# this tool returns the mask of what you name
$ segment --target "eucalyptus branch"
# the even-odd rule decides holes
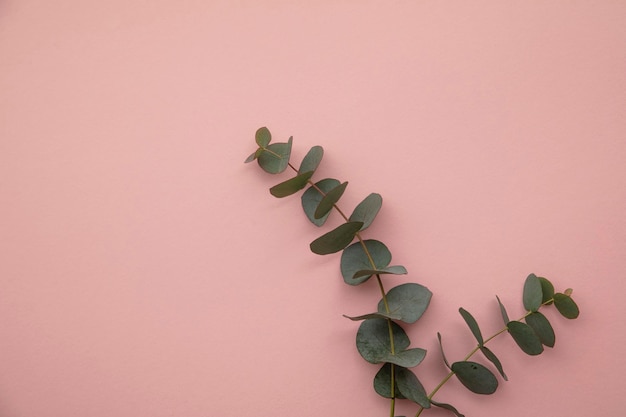
[[[493,394],[499,384],[496,376],[485,366],[469,360],[479,351],[493,364],[503,379],[507,379],[499,359],[485,345],[499,335],[508,332],[523,351],[530,355],[540,354],[545,346],[554,347],[554,332],[548,320],[538,309],[553,303],[565,318],[576,318],[579,312],[569,290],[555,294],[553,284],[545,278],[530,274],[524,283],[523,300],[527,313],[518,320],[510,321],[502,303],[498,300],[505,327],[487,339],[483,339],[479,326],[470,313],[461,308],[460,313],[478,342],[477,346],[461,361],[449,364],[443,351],[440,333],[438,336],[444,363],[451,370],[428,395],[417,377],[410,369],[420,364],[427,352],[420,348],[410,348],[409,336],[398,323],[412,324],[421,318],[429,305],[432,294],[426,287],[416,283],[400,284],[386,292],[381,275],[402,275],[408,273],[402,265],[391,265],[391,253],[385,244],[377,240],[363,238],[361,233],[371,225],[382,205],[382,197],[375,193],[369,195],[357,205],[350,216],[346,215],[337,204],[348,184],[329,177],[315,183],[312,178],[323,157],[323,150],[319,145],[311,148],[297,169],[290,161],[292,137],[285,143],[271,143],[271,134],[267,128],[259,128],[254,136],[258,149],[246,159],[246,163],[256,160],[262,169],[271,174],[283,173],[288,167],[297,175],[270,188],[271,194],[279,198],[287,197],[306,188],[301,197],[303,210],[310,221],[320,228],[334,209],[343,219],[344,223],[314,240],[310,245],[311,251],[321,256],[341,252],[340,271],[345,283],[355,287],[375,276],[381,297],[375,311],[357,316],[344,316],[354,321],[361,321],[356,337],[357,351],[369,363],[382,365],[374,378],[374,388],[377,394],[390,399],[390,417],[394,417],[396,399],[407,399],[419,405],[416,417],[432,406],[445,408],[460,417],[464,417],[452,405],[433,401],[434,395],[455,375],[468,390],[480,394]]]

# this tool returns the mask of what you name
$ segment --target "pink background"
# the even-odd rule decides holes
[[[536,358],[524,355],[508,337],[492,343],[510,377],[493,397],[474,396],[452,381],[436,398],[453,403],[469,417],[548,415],[557,417],[623,414],[626,241],[626,2],[622,1],[391,1],[170,1],[0,0],[0,417],[123,416],[388,416],[388,402],[373,393],[370,382],[377,368],[361,360],[353,344],[357,326],[340,315],[370,312],[379,298],[374,281],[354,289],[343,284],[338,269],[339,256],[318,257],[308,251],[308,243],[321,234],[302,216],[298,197],[276,201],[266,189],[282,180],[241,162],[254,150],[253,131],[266,124],[279,142],[293,135],[296,164],[310,146],[321,144],[327,152],[317,178],[328,176],[351,181],[341,205],[348,212],[371,191],[384,195],[383,211],[364,237],[383,240],[410,275],[386,283],[418,281],[435,292],[431,307],[419,324],[407,328],[414,344],[430,350],[425,363],[415,370],[429,389],[446,373],[437,351],[436,331],[442,332],[449,359],[458,360],[473,347],[472,338],[457,312],[459,305],[471,311],[488,334],[502,327],[494,295],[498,294],[514,317],[521,315],[521,286],[530,271],[550,278],[561,291],[570,286],[583,314],[572,322],[549,310],[557,335],[557,347]],[[405,403],[396,414],[414,415],[416,408]],[[438,410],[423,415],[450,415]]]

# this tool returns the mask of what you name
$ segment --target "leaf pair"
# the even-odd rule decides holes
[[[426,350],[419,348],[414,348],[408,349],[410,341],[405,331],[397,324],[390,320],[379,318],[372,318],[363,321],[358,330],[356,340],[357,349],[363,358],[367,361],[374,364],[383,363],[390,363],[405,367],[413,367],[418,365],[424,358],[426,354]],[[392,344],[391,337],[393,333],[393,342],[394,350],[391,349]]]
[[[408,399],[418,404],[424,408],[430,408],[430,401],[423,386],[417,377],[410,369],[389,363],[385,363],[379,370],[374,379],[374,388],[377,393],[385,398],[392,398],[391,391],[392,372],[393,373],[395,392],[393,397],[400,399]]]

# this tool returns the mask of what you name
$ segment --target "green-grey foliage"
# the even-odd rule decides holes
[[[471,391],[478,394],[491,394],[495,392],[498,386],[498,382],[494,374],[484,366],[478,363],[470,361],[460,361],[452,364],[451,369],[462,383],[465,386]]]
[[[342,223],[314,240],[310,245],[311,252],[322,255],[341,252],[340,271],[345,283],[351,286],[361,285],[374,277],[382,297],[373,312],[348,318],[355,321],[362,321],[356,334],[356,349],[366,361],[381,365],[373,380],[375,393],[390,399],[390,416],[395,416],[395,400],[409,400],[418,405],[417,417],[432,405],[449,411],[458,417],[464,417],[453,405],[433,400],[434,394],[455,375],[465,387],[478,394],[493,394],[499,385],[495,374],[484,365],[468,360],[480,351],[486,360],[494,366],[503,379],[507,380],[502,364],[496,355],[485,345],[500,334],[509,333],[525,354],[537,355],[543,352],[543,346],[553,347],[555,343],[554,329],[546,317],[539,310],[552,304],[565,318],[572,319],[579,317],[579,308],[571,297],[572,291],[555,292],[554,286],[548,279],[529,274],[523,284],[522,299],[526,314],[517,320],[511,320],[500,298],[496,296],[505,327],[488,338],[484,336],[476,319],[466,310],[460,307],[459,312],[476,340],[477,346],[461,360],[450,365],[444,353],[441,334],[437,333],[442,359],[449,372],[443,380],[428,394],[416,374],[410,369],[420,364],[427,354],[423,348],[410,347],[409,335],[399,323],[411,324],[422,318],[430,304],[432,292],[424,286],[416,283],[401,283],[386,291],[382,277],[406,275],[408,270],[403,265],[391,265],[392,256],[387,246],[378,240],[363,238],[362,233],[372,224],[382,208],[382,196],[372,192],[356,206],[348,218],[338,206],[348,184],[329,177],[316,182],[312,179],[324,156],[322,146],[313,146],[306,154],[297,170],[290,161],[293,138],[283,142],[272,143],[272,135],[267,127],[260,127],[255,134],[256,150],[245,159],[246,164],[255,161],[267,173],[280,174],[290,167],[296,175],[272,187],[270,191],[273,196],[281,198],[303,191],[301,201],[304,214],[315,226],[322,227],[334,210],[342,217]]]

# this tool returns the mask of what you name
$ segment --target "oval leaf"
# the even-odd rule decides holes
[[[367,361],[375,364],[385,362],[391,362],[389,359],[394,357],[391,352],[388,320],[379,318],[372,318],[364,321],[360,326],[357,333],[356,340],[357,349],[363,358]],[[394,347],[397,351],[401,351],[405,349],[410,345],[410,341],[404,330],[400,326],[391,321],[394,343]]]
[[[378,193],[373,193],[366,197],[363,201],[357,205],[349,219],[351,221],[362,221],[364,224],[361,230],[363,230],[370,226],[374,219],[378,213],[382,205],[382,198]]]
[[[523,351],[529,355],[537,355],[543,353],[543,346],[539,338],[531,327],[527,324],[515,321],[512,321],[507,324],[508,331],[511,335],[516,343]]]
[[[268,145],[263,151],[257,159],[258,163],[262,169],[269,173],[275,174],[283,172],[288,166],[291,153],[292,143],[292,139],[291,137],[287,143],[276,143]]]
[[[484,342],[480,329],[477,322],[471,314],[463,308],[458,308],[461,315],[470,329],[472,333],[478,342],[478,344],[482,346]]]
[[[310,246],[311,251],[320,255],[324,255],[337,252],[345,248],[354,238],[356,234],[360,229],[363,223],[359,222],[347,222],[320,237],[311,243]]]
[[[395,375],[396,385],[401,394],[406,398],[418,404],[424,408],[430,408],[430,401],[423,386],[415,374],[407,368],[398,366],[395,370]]]
[[[480,349],[481,351],[488,360],[493,363],[496,368],[505,381],[509,381],[506,375],[503,370],[502,364],[501,363],[494,353],[486,347],[481,345]]]
[[[304,188],[312,176],[314,172],[310,171],[298,175],[271,188],[270,193],[274,196],[278,198],[282,198],[293,194]]]
[[[301,199],[304,212],[309,220],[318,227],[323,225],[328,217],[329,213],[319,219],[315,218],[314,214],[320,202],[325,194],[340,184],[338,180],[327,178],[329,179],[324,179],[318,182],[313,186],[309,187],[303,194]]]
[[[532,328],[539,338],[542,344],[549,347],[554,347],[555,343],[555,334],[553,329],[547,318],[543,314],[539,312],[535,312],[527,316],[525,320],[528,325]]]
[[[323,155],[323,148],[320,146],[313,146],[309,151],[303,159],[301,163],[300,167],[298,171],[299,173],[303,173],[311,171],[315,172],[317,169],[322,159]]]
[[[358,271],[375,269],[376,270],[383,270],[388,266],[392,259],[390,251],[382,242],[375,240],[366,240],[362,242],[356,242],[349,246],[343,251],[340,263],[340,267],[344,282],[350,285],[358,285],[368,280],[372,274],[354,278]],[[368,256],[363,248],[364,244],[374,264],[372,265]]]
[[[264,148],[268,146],[271,140],[271,134],[267,127],[261,127],[256,131],[255,136],[255,140],[259,147]]]
[[[389,363],[385,363],[377,373],[375,377],[373,382],[375,391],[381,396],[385,398],[391,398],[391,369],[393,365],[397,371],[398,367]],[[394,397],[400,399],[406,398],[400,393],[397,383],[395,385],[395,393]]]
[[[403,275],[408,273],[405,267],[400,265],[391,266],[379,269],[370,269],[357,271],[353,276],[353,278],[360,278],[366,276],[388,274],[399,275]]]
[[[541,305],[543,296],[542,286],[540,281],[538,277],[534,274],[530,274],[527,278],[524,285],[523,292],[523,305],[527,311],[537,311]]]
[[[461,361],[452,364],[451,368],[463,385],[467,387],[471,391],[478,394],[491,394],[495,392],[498,386],[498,382],[494,374],[484,366],[478,363],[469,361]]]
[[[547,303],[547,302],[552,299],[555,293],[554,287],[552,283],[547,279],[543,277],[539,277],[540,282],[542,287],[542,303],[544,303],[551,304],[552,302]]]
[[[422,285],[414,283],[405,283],[391,289],[386,295],[389,310],[388,314],[395,316],[399,316],[402,321],[408,323],[414,323],[421,317],[428,307],[432,296],[432,292]],[[384,301],[381,299],[378,305],[378,309],[379,313],[387,313]]]
[[[314,218],[318,219],[324,216],[329,213],[332,209],[335,203],[340,199],[344,192],[349,182],[344,182],[331,190],[323,197],[319,204],[314,213]]]
[[[560,293],[556,293],[554,296],[554,303],[558,311],[565,317],[569,319],[576,319],[579,315],[579,309],[577,305],[570,296]]]

